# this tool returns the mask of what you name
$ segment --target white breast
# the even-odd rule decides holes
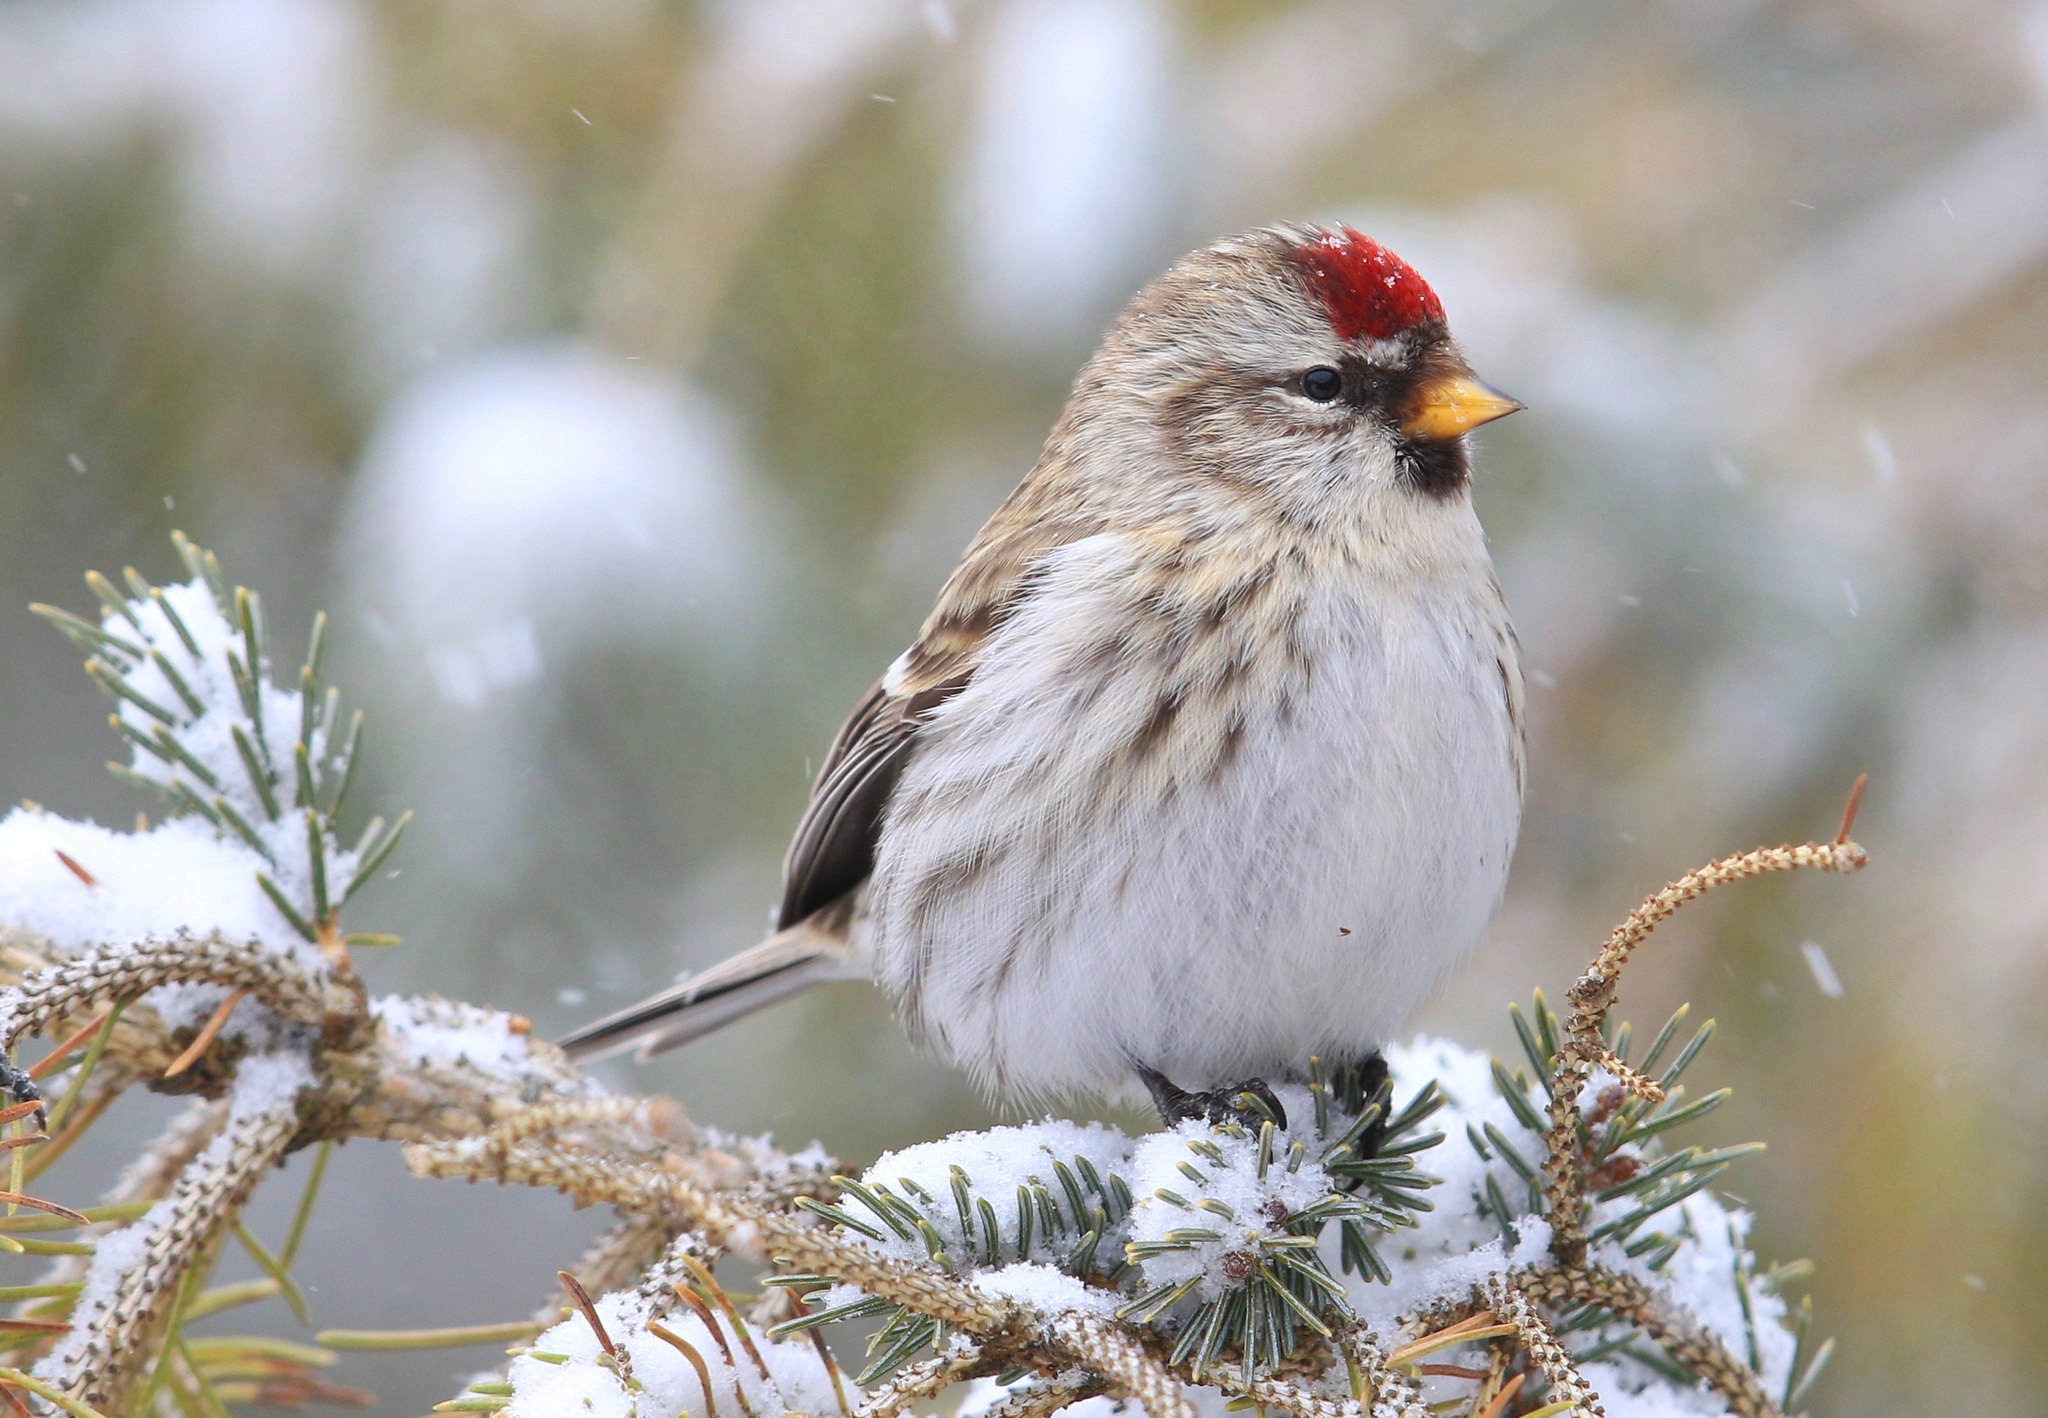
[[[997,1092],[1122,1091],[1142,1064],[1191,1089],[1298,1071],[1311,1053],[1352,1058],[1385,1041],[1482,933],[1504,881],[1519,819],[1518,729],[1508,700],[1519,680],[1504,614],[1473,525],[1476,575],[1387,577],[1361,565],[1298,587],[1287,617],[1294,654],[1259,658],[1217,692],[1180,703],[1167,741],[1138,752],[1184,644],[1127,633],[1137,548],[1109,533],[1056,552],[1043,586],[994,637],[970,686],[941,711],[908,764],[886,819],[867,903],[878,975],[915,1027]]]

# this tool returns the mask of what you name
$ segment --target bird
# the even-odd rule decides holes
[[[1329,1059],[1385,1076],[1379,1049],[1482,936],[1502,894],[1522,815],[1525,695],[1516,636],[1472,500],[1470,430],[1525,407],[1479,380],[1451,337],[1437,293],[1402,258],[1349,225],[1276,225],[1216,242],[1178,260],[1131,298],[1082,369],[1038,460],[967,546],[914,640],[857,703],[832,743],[787,851],[773,932],[751,949],[566,1037],[563,1048],[584,1060],[635,1047],[643,1059],[827,980],[868,979],[887,992],[912,1036],[958,1065],[987,1096],[1022,1104],[1078,1095],[1154,1103],[1169,1121],[1223,1115]]]

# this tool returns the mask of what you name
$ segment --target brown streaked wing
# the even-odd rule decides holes
[[[855,889],[872,870],[885,808],[919,729],[933,711],[967,687],[985,641],[1037,583],[1032,573],[1046,552],[1101,529],[1099,518],[1045,515],[1046,490],[1035,484],[1035,475],[1024,482],[981,530],[949,580],[899,671],[902,693],[890,694],[879,680],[859,702],[836,736],[784,860],[784,894],[777,918],[778,929],[785,929]]]
[[[778,929],[785,929],[855,889],[872,869],[883,812],[917,730],[935,708],[966,687],[972,670],[965,670],[943,683],[907,696],[887,695],[879,682],[856,708],[837,736],[784,861],[784,895],[777,919]]]

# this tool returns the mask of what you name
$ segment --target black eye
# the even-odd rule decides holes
[[[1338,371],[1326,366],[1317,366],[1306,371],[1300,378],[1301,391],[1309,400],[1325,403],[1333,401],[1342,393],[1343,381]]]

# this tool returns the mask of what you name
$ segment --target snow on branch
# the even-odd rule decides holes
[[[1750,1216],[1714,1189],[1747,1148],[1689,1145],[1685,1129],[1728,1095],[1690,1090],[1712,1024],[1689,1030],[1684,1007],[1642,1040],[1612,1016],[1626,962],[1662,920],[1708,890],[1774,871],[1859,869],[1849,813],[1834,840],[1744,852],[1687,874],[1642,903],[1603,945],[1560,1016],[1541,995],[1511,1015],[1520,1055],[1506,1061],[1430,1038],[1388,1050],[1391,1076],[1319,1063],[1235,1121],[1138,1134],[1055,1119],[958,1135],[887,1154],[861,1170],[696,1124],[677,1102],[607,1093],[513,1015],[455,1001],[366,995],[350,950],[391,938],[342,928],[405,825],[373,822],[346,845],[340,827],[362,731],[320,682],[321,623],[295,675],[279,685],[256,596],[226,583],[213,557],[178,538],[186,582],[93,579],[98,619],[37,608],[84,649],[129,755],[114,771],[157,796],[169,815],[122,833],[24,807],[0,821],[0,1047],[5,1047],[0,1143],[12,1168],[0,1246],[42,1267],[0,1329],[0,1401],[16,1412],[159,1416],[364,1397],[322,1376],[345,1350],[513,1342],[510,1361],[441,1408],[530,1418],[771,1418],[785,1412],[887,1418],[963,1385],[971,1418],[1030,1418],[1121,1402],[1156,1418],[1194,1418],[1249,1404],[1300,1418],[1785,1416],[1799,1411],[1828,1355],[1788,1292],[1799,1266],[1766,1267],[1749,1248]],[[617,1218],[538,1315],[428,1332],[324,1332],[321,1346],[183,1338],[192,1317],[260,1298],[311,1313],[291,1273],[323,1169],[316,1163],[288,1234],[268,1246],[242,1224],[249,1196],[286,1154],[354,1137],[400,1142],[417,1176],[549,1188]],[[84,1211],[30,1193],[50,1163],[133,1086],[193,1096],[186,1110]],[[230,1243],[255,1257],[262,1280],[221,1286],[210,1273]],[[732,1295],[713,1268],[758,1276],[759,1295]],[[857,1373],[840,1366],[858,1324],[869,1336]],[[32,1066],[15,1057],[35,1037],[50,1045]]]

